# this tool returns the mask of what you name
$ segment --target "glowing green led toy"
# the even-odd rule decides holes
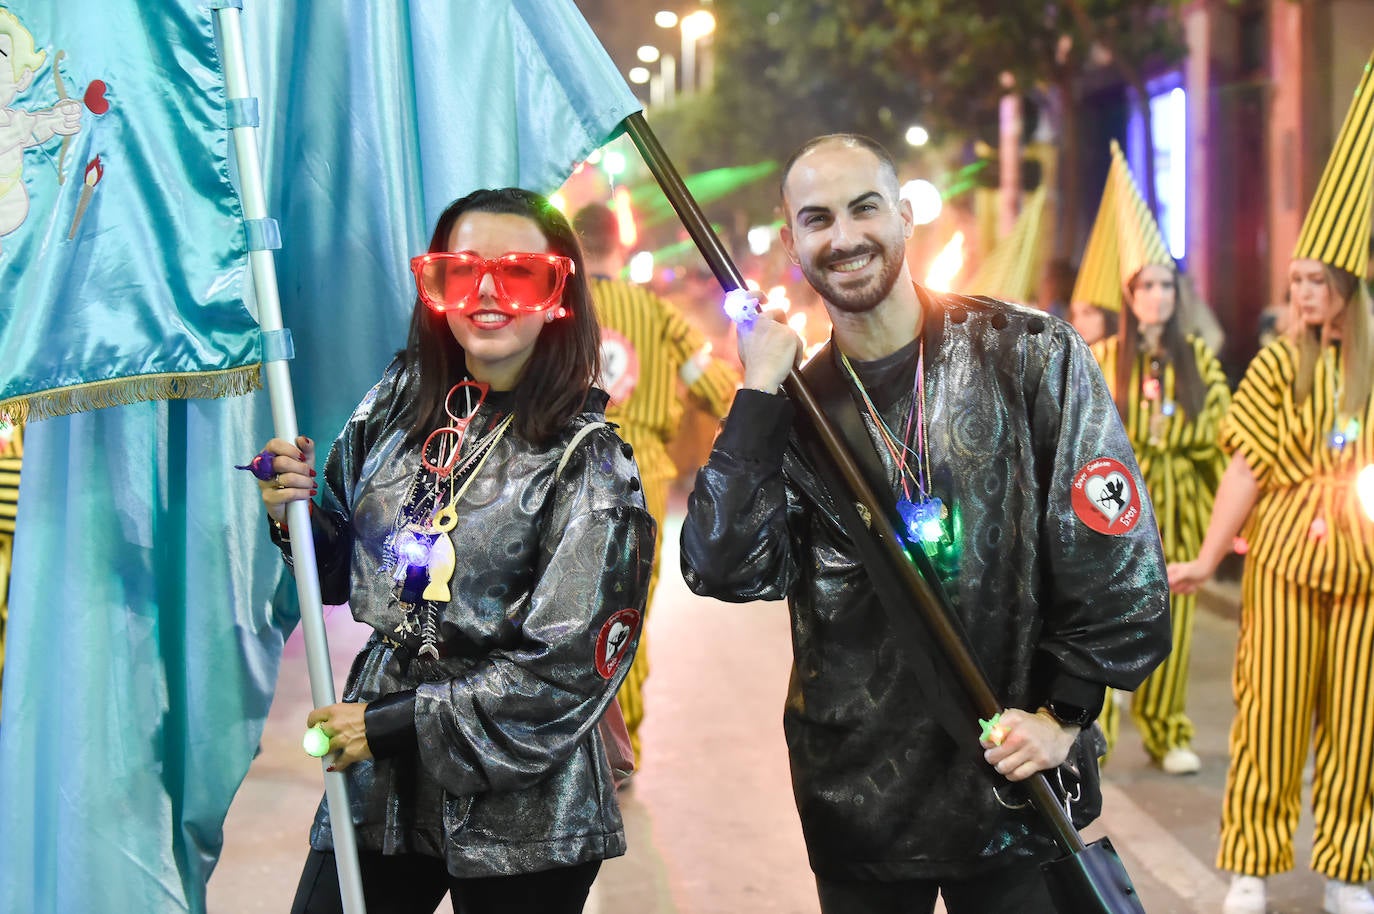
[[[330,738],[324,731],[320,725],[315,725],[305,731],[303,742],[304,751],[312,757],[321,758],[329,752]]]

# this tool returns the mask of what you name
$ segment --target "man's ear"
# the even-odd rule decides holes
[[[790,229],[790,225],[785,222],[779,230],[779,238],[790,260],[794,265],[800,263],[795,248],[795,240]]]
[[[908,239],[912,236],[914,229],[914,216],[910,201],[905,198],[899,198],[899,211],[903,224],[903,234],[904,238]]]

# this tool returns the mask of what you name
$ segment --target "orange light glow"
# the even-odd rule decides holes
[[[633,211],[631,206],[628,188],[622,184],[615,188],[613,200],[619,228],[620,243],[626,248],[634,247],[638,239],[637,228]]]
[[[934,291],[946,292],[952,289],[954,279],[958,275],[964,264],[964,233],[958,230],[947,244],[933,260],[928,271],[925,285]]]

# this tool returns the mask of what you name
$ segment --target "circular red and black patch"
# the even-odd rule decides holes
[[[1141,504],[1136,485],[1130,472],[1121,462],[1109,457],[1096,457],[1083,466],[1075,475],[1072,486],[1071,502],[1076,516],[1088,527],[1103,534],[1120,535],[1132,530],[1141,516]]]

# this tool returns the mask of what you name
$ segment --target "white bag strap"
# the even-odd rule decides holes
[[[556,476],[561,476],[574,450],[581,441],[590,433],[601,427],[606,427],[609,423],[597,421],[588,423],[578,430],[565,449],[557,467]]]

